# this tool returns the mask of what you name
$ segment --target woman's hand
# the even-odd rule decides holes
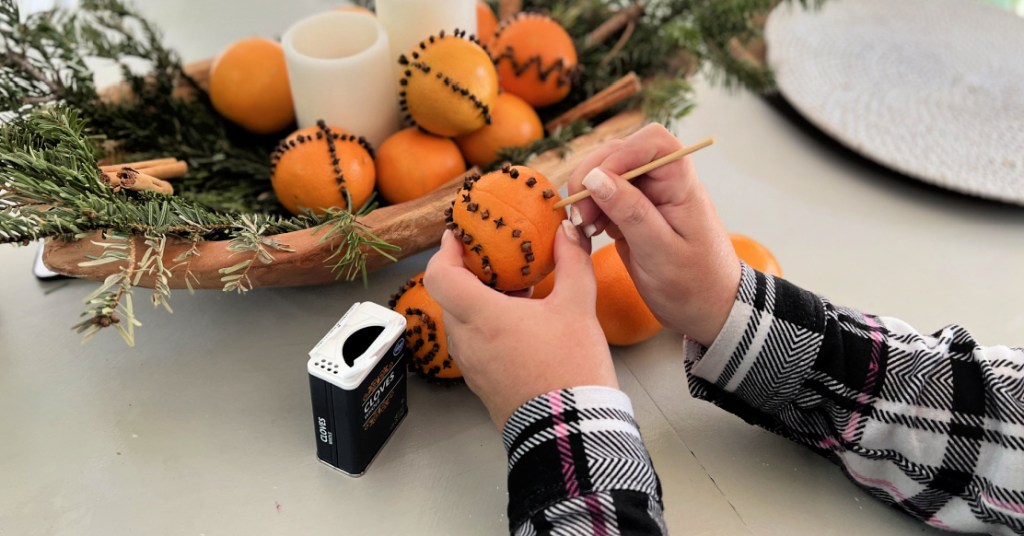
[[[682,143],[661,125],[652,123],[625,139],[607,142],[585,158],[568,180],[570,195],[586,188],[592,192],[591,198],[576,203],[571,211],[571,221],[589,237],[605,230],[615,241],[616,248],[644,300],[662,324],[688,336],[706,346],[712,343],[725,323],[736,296],[740,277],[740,264],[715,209],[694,168],[690,157],[663,166],[630,182],[620,179],[621,174],[682,148]]]
[[[586,385],[595,385],[617,388],[617,381],[609,350],[595,313],[596,285],[591,260],[576,229],[565,220],[555,240],[555,283],[553,292],[541,301],[506,295],[489,288],[464,267],[462,244],[447,230],[443,236],[440,250],[428,264],[424,280],[427,291],[443,308],[445,329],[450,341],[449,350],[462,372],[468,385],[482,400],[499,430],[519,406],[535,397],[553,390]]]

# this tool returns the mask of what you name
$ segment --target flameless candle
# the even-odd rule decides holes
[[[282,38],[291,89],[299,126],[308,127],[322,119],[332,126],[343,128],[356,135],[364,136],[375,148],[399,128],[397,83],[394,77],[387,31],[375,18],[360,13],[326,12],[303,19],[289,28]]]
[[[449,33],[456,29],[464,30],[471,34],[476,34],[477,27],[476,14],[476,0],[377,0],[376,5],[377,18],[388,31],[391,44],[391,59],[394,64],[400,55],[409,53],[424,39],[443,30]]]

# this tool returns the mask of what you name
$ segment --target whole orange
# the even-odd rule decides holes
[[[477,16],[477,36],[483,45],[488,45],[493,38],[496,29],[498,25],[498,21],[496,15],[488,4],[482,0],[477,0],[476,12]]]
[[[568,95],[578,62],[575,46],[571,37],[559,24],[550,18],[536,13],[522,12],[515,17],[507,20],[499,26],[489,47],[497,69],[502,89],[520,97],[533,106],[542,107],[557,103]]]
[[[449,355],[443,321],[442,309],[426,290],[423,284],[423,272],[407,281],[399,291],[391,297],[389,304],[392,309],[406,317],[405,346],[412,368],[421,376],[437,381],[459,381],[462,377],[461,372]]]
[[[533,286],[533,292],[530,298],[537,299],[542,299],[550,295],[553,290],[554,284],[554,274],[553,272]]]
[[[416,127],[412,127],[397,132],[384,141],[377,152],[376,165],[377,188],[382,197],[390,203],[400,203],[421,197],[465,171],[465,163],[457,146],[451,139],[439,137],[425,132]]]
[[[283,49],[277,42],[262,38],[250,38],[235,42],[223,51],[213,62],[210,73],[209,94],[213,107],[224,117],[250,131],[259,134],[277,133],[295,122],[295,115]]]
[[[592,256],[597,284],[597,295],[596,306],[597,316],[609,344],[622,346],[636,344],[652,337],[659,332],[662,327],[641,297],[614,245],[610,244],[597,250]]]
[[[560,198],[551,182],[540,172],[524,166],[505,166],[500,170],[481,176],[469,177],[457,192],[450,209],[446,210],[447,224],[463,242],[464,264],[484,282],[498,290],[509,291],[526,289],[536,284],[554,269],[553,248],[557,228],[565,218],[564,211],[554,210],[553,206]]]
[[[469,134],[459,137],[455,140],[469,164],[486,167],[497,161],[499,149],[509,147],[521,147],[544,137],[544,130],[540,118],[531,106],[520,98],[510,93],[500,93],[492,108],[492,123]]]
[[[285,208],[294,214],[301,214],[305,208],[322,215],[328,208],[341,208],[354,211],[360,208],[369,200],[375,186],[375,170],[371,149],[365,139],[352,135],[343,129],[327,126],[322,120],[318,125],[298,130],[280,142],[271,157],[271,181],[276,195]]]
[[[730,234],[730,239],[738,257],[753,268],[764,273],[782,278],[783,273],[780,265],[772,253],[765,246],[753,239],[744,235],[738,234]]]
[[[420,43],[416,49],[400,57],[399,62],[404,68],[400,86],[400,104],[409,121],[434,134],[447,137],[463,135],[483,127],[491,121],[490,111],[498,92],[497,74],[488,54],[476,40],[466,37],[464,32],[457,30],[455,34],[440,32],[439,36],[432,36]]]

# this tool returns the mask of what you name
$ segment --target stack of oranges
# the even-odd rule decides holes
[[[472,37],[467,31],[438,32],[401,57],[402,76],[399,99],[409,125],[383,142],[376,153],[355,134],[347,132],[344,125],[328,125],[330,137],[321,129],[297,130],[283,140],[273,156],[273,185],[283,206],[293,213],[325,211],[332,208],[358,209],[365,200],[362,192],[376,189],[384,201],[397,204],[420,197],[463,173],[468,165],[486,168],[498,162],[502,149],[526,146],[545,137],[544,127],[535,107],[549,106],[562,100],[569,92],[578,66],[576,52],[569,34],[553,20],[540,14],[524,13],[500,22],[486,2],[478,0],[476,7],[478,25]],[[226,48],[212,64],[209,92],[212,104],[221,115],[242,128],[259,135],[279,134],[296,122],[283,51],[279,42],[253,37],[239,41]],[[372,171],[359,161],[364,153],[373,157]],[[337,9],[374,15],[371,10],[348,6]]]

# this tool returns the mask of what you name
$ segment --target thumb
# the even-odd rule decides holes
[[[581,182],[592,193],[591,197],[601,210],[618,229],[633,251],[646,255],[655,255],[672,247],[678,235],[664,217],[643,192],[619,176],[597,167],[592,169]]]
[[[592,310],[596,301],[596,281],[591,257],[584,247],[578,231],[568,220],[563,220],[561,227],[556,233],[554,248],[555,265],[553,290],[547,299],[574,304],[586,304]]]
[[[424,284],[428,293],[446,312],[465,324],[493,307],[494,301],[506,298],[486,286],[463,265],[463,251],[461,242],[455,238],[450,230],[446,230],[442,238],[440,249],[430,260],[425,271]]]

